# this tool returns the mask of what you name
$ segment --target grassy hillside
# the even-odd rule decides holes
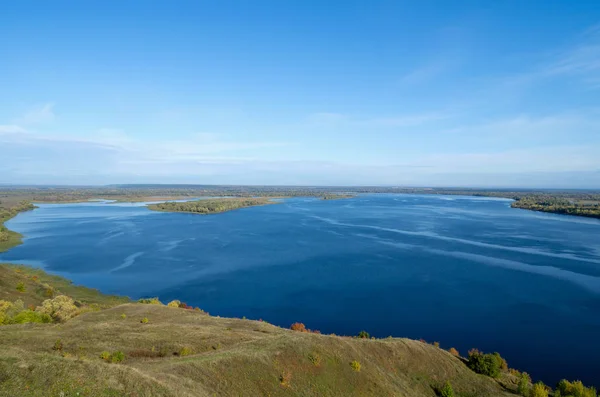
[[[533,389],[529,379],[507,369],[506,362],[496,378],[473,373],[464,359],[433,345],[418,341],[397,338],[375,339],[337,336],[298,331],[304,328],[285,329],[260,321],[214,317],[179,302],[162,305],[152,298],[143,303],[134,303],[125,298],[101,295],[98,291],[76,286],[67,280],[24,266],[0,265],[0,315],[9,302],[23,301],[39,310],[48,306],[48,288],[53,289],[54,301],[69,295],[75,300],[77,313],[61,319],[52,316],[52,323],[32,323],[0,322],[0,366],[0,397],[27,396],[182,396],[333,396],[476,397],[515,396],[520,378],[527,390]],[[543,385],[537,384],[539,394],[526,394],[530,397],[549,396]],[[443,394],[442,387],[451,385],[453,394]],[[494,355],[484,355],[479,365],[487,365],[485,359]],[[16,319],[9,309],[4,318]],[[565,382],[565,388],[578,385]]]
[[[125,304],[101,311],[85,313],[61,325],[39,324],[10,325],[0,328],[0,396],[70,395],[101,396],[312,396],[435,396],[434,388],[448,381],[461,396],[509,396],[496,381],[470,371],[460,359],[441,349],[424,343],[403,339],[370,340],[304,333],[283,329],[258,321],[218,318],[190,310],[155,305]],[[104,351],[125,353],[125,360],[118,364],[110,364],[99,358]],[[360,371],[355,371],[350,364],[354,361],[360,363]],[[53,350],[58,339],[63,345],[60,350]],[[149,319],[146,325],[140,321],[144,318]]]
[[[127,298],[105,296],[94,290],[76,286],[67,280],[24,266],[0,265],[0,300],[9,301],[22,300],[27,305],[39,306],[48,296],[48,288],[52,288],[52,295],[66,294],[74,298],[83,313],[63,323],[41,324],[13,324],[0,326],[0,396],[296,396],[435,396],[437,389],[449,380],[458,396],[509,396],[497,380],[473,373],[461,359],[435,346],[407,339],[361,339],[287,330],[259,321],[212,317],[201,311],[152,304],[130,303]],[[123,362],[110,363],[117,352],[123,352]],[[503,382],[513,387],[514,379],[504,373]]]

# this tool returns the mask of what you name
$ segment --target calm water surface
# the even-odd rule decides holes
[[[26,236],[24,244],[0,255],[0,260],[34,265],[107,293],[123,294],[133,297],[158,296],[164,301],[179,299],[217,315],[262,319],[286,327],[297,320],[325,333],[355,334],[364,329],[379,338],[390,335],[438,341],[446,348],[453,346],[465,354],[470,347],[501,352],[513,367],[523,369],[551,384],[564,376],[600,386],[600,222],[596,220],[511,209],[507,200],[464,197],[402,195],[367,195],[348,200],[288,199],[282,204],[244,209],[211,216],[148,211],[142,204],[100,203],[41,205],[34,211],[18,215],[6,225]]]

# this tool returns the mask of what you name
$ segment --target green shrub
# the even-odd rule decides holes
[[[127,317],[125,313],[121,314],[120,318],[121,316],[121,319],[126,319],[126,317]]]
[[[472,349],[469,353],[468,362],[467,364],[470,369],[477,373],[496,378],[500,375],[500,369],[502,364],[499,358],[500,356],[496,354],[484,354],[476,349]]]
[[[17,314],[23,309],[21,300],[21,305],[18,305],[17,302],[13,303],[4,300],[0,300],[0,325],[6,324],[10,324],[11,318]]]
[[[163,305],[162,304],[158,298],[159,297],[154,297],[152,298],[142,298],[138,300],[138,303],[147,304]]]
[[[125,354],[121,351],[115,351],[117,352],[113,352],[110,356],[110,361],[113,363],[117,363],[122,362],[125,358]]]
[[[517,391],[518,394],[522,396],[527,397],[529,393],[530,383],[531,383],[531,379],[527,373],[523,372],[524,373],[521,373],[519,377],[519,381]]]
[[[358,335],[358,338],[366,339],[370,339],[370,334],[367,332],[363,330],[364,331],[360,331]]]
[[[99,357],[103,360],[107,362],[113,363],[117,363],[122,362],[125,358],[125,354],[121,351],[116,351],[111,354],[111,353],[107,351],[103,351],[100,355]]]
[[[356,372],[360,372],[361,368],[361,364],[357,361],[355,360],[350,363],[351,368]]]
[[[440,389],[439,393],[438,393],[440,397],[455,397],[455,395],[452,387],[449,381],[447,381],[444,386],[444,387]]]
[[[179,351],[179,355],[181,356],[185,356],[193,354],[193,352],[191,348],[187,347],[182,347]]]
[[[10,319],[10,323],[13,324],[36,323],[52,323],[52,318],[48,315],[44,313],[41,313],[30,310],[24,310],[17,314],[17,315]]]
[[[508,371],[508,364],[506,360],[502,357],[500,355],[498,352],[494,352],[496,353],[492,353],[496,356],[497,361],[499,362],[500,370],[504,371]]]
[[[16,287],[16,290],[22,293],[23,293],[27,290],[26,289],[24,282],[19,282]]]
[[[530,394],[530,397],[548,397],[548,391],[546,385],[545,385],[541,382],[536,382],[538,383],[534,384]]]
[[[554,396],[561,397],[597,397],[596,389],[592,387],[589,388],[585,387],[581,381],[577,381],[571,382],[563,379],[558,383],[556,392]]]
[[[149,321],[149,319],[145,317],[143,318],[139,321],[143,324],[147,324]]]
[[[179,308],[179,305],[182,303],[178,300],[174,300],[170,302],[166,305],[169,307]]]
[[[43,302],[42,305],[37,307],[35,311],[49,315],[55,321],[59,322],[63,322],[75,316],[79,313],[79,309],[75,304],[72,298],[64,295],[60,295],[52,299],[48,299]]]

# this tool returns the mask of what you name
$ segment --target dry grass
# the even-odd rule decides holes
[[[61,324],[32,324],[0,326],[0,397],[29,396],[348,396],[376,396],[435,397],[434,390],[449,380],[460,397],[509,396],[498,381],[473,373],[458,357],[436,347],[413,340],[390,338],[378,340],[333,336],[287,330],[259,321],[211,317],[203,312],[151,304],[129,303],[127,298],[104,296],[97,291],[75,286],[69,281],[31,268],[0,264],[0,299],[10,300],[21,299],[27,304],[37,305],[46,298],[44,285],[49,284],[56,290],[97,309],[80,315]],[[101,358],[103,352],[110,358],[116,352],[124,352],[124,361]],[[505,377],[499,380],[512,389],[513,380]],[[15,285],[24,281],[25,292],[18,292]],[[360,362],[360,371],[353,369],[352,362]],[[144,317],[151,320],[145,324],[140,322]]]
[[[420,342],[404,339],[365,340],[296,332],[256,321],[218,318],[187,310],[155,305],[126,304],[113,308],[84,314],[60,325],[40,324],[13,325],[0,328],[0,396],[60,395],[61,390],[67,397],[78,391],[87,396],[119,395],[144,396],[329,396],[435,396],[433,388],[447,381],[451,382],[455,390],[465,396],[507,396],[495,380],[474,374],[459,359],[444,351]],[[98,357],[104,352],[123,351],[126,359],[120,364],[108,364]],[[320,362],[317,366],[307,358],[319,351]],[[349,364],[354,361],[361,362],[360,372],[354,371]],[[60,353],[52,348],[59,338],[63,345]],[[140,324],[139,318],[152,318],[152,323]],[[193,353],[188,355],[179,354],[184,349]],[[39,394],[49,389],[51,394]]]

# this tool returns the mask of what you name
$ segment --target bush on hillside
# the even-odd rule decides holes
[[[168,307],[179,308],[181,303],[179,300],[173,300],[167,304]]]
[[[370,334],[364,330],[359,332],[357,337],[363,339],[370,339]]]
[[[538,383],[534,384],[530,394],[530,397],[548,397],[548,390],[545,384],[541,382],[536,382]]]
[[[155,297],[151,298],[142,298],[138,300],[138,303],[147,304],[163,305],[162,304],[162,302],[157,298],[159,297]]]
[[[361,364],[357,361],[355,360],[350,363],[351,368],[356,372],[360,372],[361,368]]]
[[[145,317],[143,318],[139,321],[143,324],[147,324],[149,321],[149,319]]]
[[[13,324],[16,317],[25,310],[23,301],[19,299],[12,303],[8,301],[0,300],[0,325],[4,325]],[[19,321],[24,321],[24,315],[19,316]]]
[[[585,387],[581,381],[577,381],[571,382],[563,379],[558,383],[556,392],[555,393],[555,397],[596,397],[597,395],[596,389],[592,387]]]
[[[529,390],[531,382],[531,379],[529,375],[525,372],[524,372],[519,375],[519,381],[517,389],[517,393],[522,396],[527,397],[529,394]]]
[[[459,351],[453,347],[452,347],[447,351],[451,354],[457,357],[460,357]]]
[[[183,347],[178,351],[179,356],[185,356],[193,354],[193,350],[191,348],[187,347]]]
[[[441,397],[455,397],[454,391],[449,381],[447,381],[444,386],[444,387],[439,390],[438,395]]]
[[[500,369],[503,371],[508,371],[508,364],[506,360],[502,357],[501,357],[499,353],[495,352],[496,353],[493,353],[498,361],[500,366]]]
[[[467,366],[475,372],[481,374],[495,378],[499,376],[502,363],[501,364],[500,357],[497,353],[491,354],[484,354],[476,349],[472,349],[469,353],[468,361]]]
[[[125,354],[121,351],[115,351],[117,352],[113,352],[110,357],[110,361],[113,363],[117,363],[122,362],[125,358]]]
[[[24,282],[19,282],[16,287],[16,290],[22,293],[23,293],[27,290],[26,289]]]
[[[37,307],[36,310],[38,312],[49,315],[53,320],[59,322],[63,322],[75,316],[79,313],[79,310],[72,298],[64,295],[60,295],[52,299],[48,299],[43,302],[42,305]]]
[[[290,327],[291,330],[301,332],[308,332],[304,324],[302,323],[297,322],[293,324]]]
[[[28,309],[20,312],[10,320],[11,325],[12,324],[37,323],[52,323],[52,318],[47,314],[34,311]]]

